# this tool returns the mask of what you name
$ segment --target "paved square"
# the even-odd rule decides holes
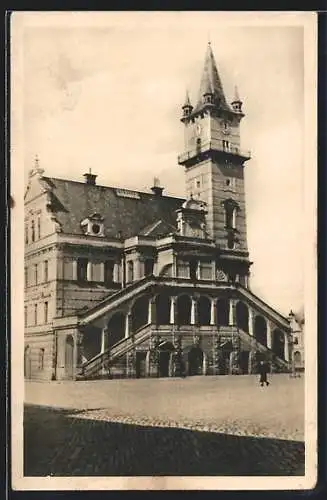
[[[304,378],[293,379],[286,375],[272,375],[270,387],[260,387],[256,376],[194,377],[183,379],[152,379],[48,383],[27,382],[25,398],[25,475],[300,475],[304,474]]]

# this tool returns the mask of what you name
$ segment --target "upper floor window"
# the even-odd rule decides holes
[[[41,220],[40,216],[38,216],[37,221],[37,229],[38,239],[42,238],[41,237]]]
[[[77,280],[82,282],[87,280],[87,273],[88,259],[86,258],[78,258],[77,261]]]
[[[48,323],[48,302],[45,302],[44,305],[44,322],[45,324]]]
[[[25,244],[28,244],[29,239],[28,234],[28,225],[29,224],[25,223]]]
[[[190,263],[190,279],[194,281],[195,280],[197,279],[197,272],[198,264],[196,260],[191,260]]]
[[[28,269],[26,266],[24,269],[24,285],[26,289],[28,285]]]
[[[35,240],[35,222],[33,219],[31,222],[31,241],[34,242]]]
[[[38,283],[38,264],[35,264],[34,267],[34,284],[37,285]]]
[[[109,284],[113,282],[114,272],[114,261],[110,260],[109,260],[105,262],[104,267],[104,279],[105,283]]]
[[[46,259],[44,262],[44,282],[48,282],[48,262]]]
[[[38,305],[36,304],[34,304],[34,325],[37,325],[38,321]]]
[[[134,265],[133,261],[129,261],[127,267],[127,282],[129,282],[129,283],[134,281]]]
[[[152,259],[146,259],[144,263],[144,272],[145,276],[148,276],[153,274],[154,264],[154,260]]]

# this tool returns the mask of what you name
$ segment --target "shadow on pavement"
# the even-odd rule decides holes
[[[146,427],[134,425],[76,418],[73,410],[65,410],[38,406],[26,405],[24,416],[24,476],[31,476],[140,476],[144,475],[193,476],[218,476],[304,475],[304,443],[300,442],[266,438],[244,437],[172,428]]]

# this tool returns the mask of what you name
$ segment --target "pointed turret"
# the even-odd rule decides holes
[[[240,98],[237,86],[235,86],[234,91],[234,97],[232,103],[231,101],[231,105],[234,111],[238,113],[242,113],[242,105],[243,103]]]
[[[214,104],[221,109],[230,110],[225,97],[223,87],[218,72],[216,63],[211,46],[209,41],[205,61],[200,86],[198,101],[195,111],[202,109],[207,104]]]
[[[191,104],[189,95],[188,90],[186,92],[185,101],[182,107],[183,112],[182,121],[186,118],[187,118],[191,115],[193,108],[193,107]]]

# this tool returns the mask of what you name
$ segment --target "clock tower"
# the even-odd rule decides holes
[[[185,167],[186,187],[187,196],[204,201],[207,205],[207,230],[208,234],[224,253],[243,255],[247,258],[246,216],[244,184],[244,166],[246,161],[250,159],[250,153],[243,151],[240,146],[240,123],[244,115],[242,111],[242,104],[236,88],[234,98],[231,104],[227,103],[210,43],[207,50],[197,103],[193,108],[188,93],[182,109],[183,113],[181,120],[184,125],[184,151],[178,158],[178,163]]]

